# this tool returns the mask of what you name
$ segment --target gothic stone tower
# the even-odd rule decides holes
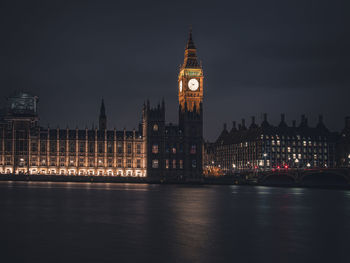
[[[178,81],[179,107],[179,128],[183,131],[184,141],[184,174],[185,178],[200,178],[202,175],[202,152],[203,130],[203,72],[202,67],[197,58],[196,49],[192,37],[192,30],[190,30],[188,40],[185,51],[184,60],[179,72]]]
[[[146,156],[147,177],[151,178],[151,180],[160,180],[166,177],[166,172],[164,163],[165,141],[165,105],[164,101],[156,107],[151,107],[148,100],[147,102],[143,107],[142,122],[143,130],[142,132],[144,140],[144,144]]]

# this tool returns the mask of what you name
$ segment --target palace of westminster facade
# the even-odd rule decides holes
[[[202,175],[203,117],[203,72],[196,55],[196,48],[192,39],[191,30],[185,51],[184,62],[178,75],[179,111],[179,125],[174,125],[165,123],[165,106],[164,102],[152,108],[148,100],[143,106],[142,115],[142,122],[137,130],[128,131],[124,130],[108,130],[104,104],[102,100],[99,119],[99,127],[92,129],[60,129],[42,128],[39,124],[39,119],[37,107],[38,98],[27,93],[20,92],[9,98],[7,105],[0,118],[0,173],[7,174],[37,174],[70,175],[128,176],[133,177],[151,177],[156,179],[169,178],[178,180],[197,179]]]

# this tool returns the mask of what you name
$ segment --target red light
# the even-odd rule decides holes
[[[259,167],[255,166],[255,170],[256,169]]]
[[[288,165],[285,165],[284,168],[287,169],[288,169]]]

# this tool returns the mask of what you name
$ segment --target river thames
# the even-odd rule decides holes
[[[0,215],[1,254],[2,262],[350,262],[348,246],[350,242],[350,191],[340,190],[266,187],[234,186],[201,186],[134,184],[88,183],[0,182]]]

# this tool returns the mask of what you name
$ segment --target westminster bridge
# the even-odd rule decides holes
[[[274,184],[287,185],[310,186],[316,186],[320,185],[329,186],[346,186],[350,187],[350,168],[312,168],[308,169],[277,169],[266,171],[250,171],[242,172],[240,176],[239,176],[243,181],[256,183],[260,185],[269,185]]]

